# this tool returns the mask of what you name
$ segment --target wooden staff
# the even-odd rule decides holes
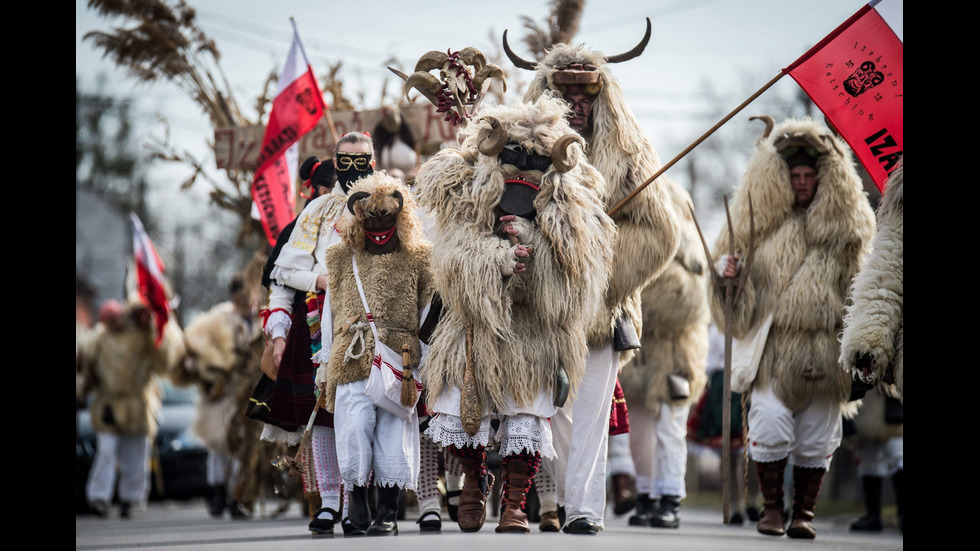
[[[721,476],[723,508],[723,522],[729,525],[730,519],[731,443],[731,377],[732,323],[736,301],[743,288],[748,275],[754,250],[754,216],[751,196],[747,194],[749,209],[750,232],[747,256],[738,276],[733,278],[723,277],[717,272],[707,243],[699,225],[692,206],[688,205],[704,248],[714,287],[724,296],[725,337],[722,420],[722,445]],[[724,202],[729,233],[729,256],[735,256],[734,240],[734,231],[726,195]]]
[[[315,418],[319,410],[325,406],[326,396],[325,389],[321,389],[318,399],[314,407],[305,430],[298,447],[296,455],[292,459],[286,458],[285,462],[289,467],[288,475],[292,476],[297,468],[301,466],[305,460],[304,459],[305,446],[310,437]]]

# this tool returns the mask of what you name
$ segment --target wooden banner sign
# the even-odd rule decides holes
[[[215,155],[217,168],[228,170],[255,170],[265,129],[261,124],[247,127],[223,127],[215,130]],[[428,102],[419,101],[401,108],[401,114],[419,145],[452,141],[456,140],[456,128],[445,117],[444,113],[437,113],[435,106]],[[376,128],[387,113],[386,108],[376,110],[331,112],[332,120],[339,136],[352,131],[377,134]],[[313,129],[298,140],[300,161],[312,155],[324,159],[333,158],[335,143],[324,116]]]

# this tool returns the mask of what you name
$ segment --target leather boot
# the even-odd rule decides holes
[[[524,510],[526,494],[530,486],[533,475],[527,463],[520,459],[513,459],[506,462],[506,475],[503,491],[503,497],[501,503],[501,511],[498,525],[494,531],[499,532],[509,532],[526,533],[530,532],[528,518]]]
[[[651,516],[656,506],[656,500],[650,498],[649,494],[642,493],[637,496],[634,513],[628,520],[629,525],[634,526],[649,526]]]
[[[372,519],[370,510],[369,499],[369,490],[367,486],[352,486],[350,493],[350,501],[348,513],[348,517],[351,527],[349,532],[345,531],[345,536],[356,536],[365,535]]]
[[[476,532],[482,528],[486,515],[486,503],[494,482],[494,477],[486,468],[485,463],[486,455],[485,450],[480,449],[475,455],[469,457],[457,456],[462,467],[464,478],[457,511],[459,528],[464,532]]]
[[[786,531],[787,536],[792,538],[809,539],[814,539],[816,534],[812,525],[815,504],[820,488],[824,474],[827,470],[820,468],[807,468],[794,466],[793,472],[794,488],[794,499],[792,521]]]
[[[618,474],[612,476],[612,485],[614,505],[614,513],[617,515],[622,515],[634,509],[637,497],[634,478],[627,474]]]
[[[389,487],[377,486],[377,492],[378,502],[376,518],[367,530],[367,535],[397,535],[398,531],[397,523],[398,507],[401,490],[398,486],[393,486]]]
[[[882,482],[882,477],[870,475],[866,475],[862,477],[862,483],[863,495],[866,507],[866,514],[855,521],[849,526],[852,531],[865,531],[878,532],[882,531],[881,512]]]
[[[656,506],[650,516],[650,527],[673,528],[679,528],[679,520],[680,496],[663,495],[658,501]]]
[[[787,461],[785,458],[777,461],[764,463],[756,462],[756,466],[764,508],[759,518],[757,529],[760,533],[767,535],[780,536],[786,534],[784,514],[783,483]]]

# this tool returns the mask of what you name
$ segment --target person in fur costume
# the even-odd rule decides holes
[[[595,534],[602,528],[606,501],[606,469],[610,404],[618,374],[639,346],[635,336],[642,333],[641,291],[664,271],[678,247],[678,223],[672,209],[665,177],[653,181],[612,215],[619,237],[607,243],[614,251],[613,266],[603,308],[590,326],[588,342],[588,365],[577,400],[560,410],[552,420],[558,457],[555,465],[559,499],[568,520],[564,532],[578,534]],[[601,192],[604,208],[609,211],[662,167],[658,155],[624,99],[619,82],[612,73],[609,65],[638,57],[650,39],[651,27],[648,19],[646,34],[640,43],[630,51],[610,57],[580,45],[554,44],[536,64],[520,58],[510,50],[504,34],[504,50],[517,67],[536,71],[523,98],[530,102],[549,92],[562,97],[572,107],[567,118],[572,128],[586,140],[587,161],[603,176],[605,185]]]
[[[320,317],[320,303],[327,286],[325,252],[328,247],[342,240],[337,226],[345,211],[349,188],[360,178],[372,172],[375,165],[373,140],[367,134],[351,132],[342,136],[336,145],[332,171],[324,170],[329,163],[313,157],[306,159],[300,173],[307,175],[314,191],[326,186],[330,191],[313,199],[298,216],[288,239],[277,255],[270,273],[270,297],[264,329],[272,344],[276,383],[270,407],[270,420],[274,423],[265,425],[261,439],[293,445],[299,444],[316,403],[313,381],[317,367],[310,357],[322,346],[314,324],[312,334],[309,316]],[[347,502],[341,494],[342,485],[337,463],[333,415],[322,408],[316,413],[302,472],[305,490],[310,504],[318,507],[308,527],[314,534],[332,534],[335,523],[340,522],[346,534],[351,530],[346,514]]]
[[[376,405],[365,391],[375,355],[374,327],[381,342],[396,350],[407,344],[414,363],[423,361],[419,328],[432,296],[432,280],[429,264],[432,245],[424,237],[414,198],[401,180],[378,171],[359,180],[351,189],[347,204],[349,215],[342,218],[338,228],[342,240],[326,249],[324,256],[328,287],[322,319],[323,344],[314,361],[320,363],[315,382],[325,395],[325,406],[334,414],[338,465],[343,482],[350,492],[349,519],[354,529],[348,535],[397,535],[398,501],[401,490],[416,490],[420,464],[418,416],[414,408],[408,421]],[[378,493],[377,515],[372,519],[368,501],[368,487],[372,477]],[[365,300],[371,311],[366,313]]]
[[[761,359],[756,367],[733,361],[733,390],[749,389],[751,404],[748,420],[750,454],[757,467],[764,508],[756,529],[763,534],[813,539],[816,534],[811,522],[822,479],[842,438],[842,411],[853,416],[855,403],[848,404],[852,380],[839,366],[840,346],[838,342],[849,285],[869,250],[874,233],[874,217],[847,145],[824,126],[808,118],[786,120],[776,126],[772,119],[764,116],[767,126],[731,203],[735,255],[729,256],[729,229],[724,227],[711,251],[723,278],[738,277],[750,242],[749,196],[754,210],[754,254],[743,285],[735,295],[731,323],[733,338],[761,344]],[[793,503],[791,524],[785,528],[782,483],[787,462],[793,463]],[[715,322],[725,327],[724,287],[712,286],[711,305]]]
[[[841,343],[840,362],[846,372],[870,384],[882,381],[894,385],[900,397],[904,399],[903,350],[903,206],[904,156],[888,178],[877,214],[877,231],[872,246],[872,252],[851,284],[852,303],[846,307]]]
[[[630,365],[619,375],[624,395],[630,407],[631,433],[630,444],[637,475],[638,504],[636,513],[629,520],[630,524],[670,528],[678,528],[680,501],[686,497],[685,479],[687,462],[686,423],[691,406],[700,396],[707,382],[708,327],[710,320],[706,283],[706,257],[691,211],[691,198],[687,191],[671,182],[669,186],[677,219],[681,222],[681,240],[675,256],[662,275],[644,289],[642,296],[643,314],[643,332],[640,339],[642,346]],[[678,398],[671,395],[668,382],[669,375],[678,375],[689,383],[688,396]]]
[[[251,290],[254,285],[247,285],[244,274],[236,274],[229,286],[231,299],[216,305],[192,319],[184,331],[188,355],[180,370],[175,370],[171,377],[177,384],[198,386],[200,396],[192,429],[208,450],[207,477],[211,492],[208,507],[212,517],[220,517],[227,510],[233,519],[247,519],[253,501],[243,497],[244,477],[253,473],[244,472],[243,465],[258,439],[262,424],[243,416],[248,396],[259,374],[256,370],[263,341],[258,314],[258,298]],[[260,267],[262,259],[256,257],[251,272]]]
[[[867,512],[850,526],[855,530],[881,531],[881,483],[886,476],[891,478],[898,507],[899,525],[903,531],[903,424],[898,415],[887,416],[888,411],[901,412],[903,395],[903,210],[904,156],[890,174],[877,213],[877,232],[872,243],[872,251],[851,284],[851,303],[846,308],[841,343],[840,363],[850,376],[874,387],[866,396],[856,420],[859,466]]]
[[[86,496],[92,510],[99,516],[106,516],[116,490],[117,477],[121,518],[129,518],[131,507],[145,505],[150,489],[150,450],[157,428],[157,414],[161,405],[162,393],[155,378],[165,374],[168,366],[168,352],[171,342],[168,331],[159,349],[155,343],[156,331],[151,310],[138,300],[131,300],[123,304],[111,299],[101,304],[98,322],[81,344],[78,363],[82,381],[82,394],[76,398],[83,401],[88,394],[92,395],[90,410],[92,427],[96,435],[96,452],[86,485]]]
[[[486,448],[492,437],[498,444],[505,478],[498,532],[529,532],[528,522],[522,506],[541,459],[556,456],[548,419],[557,413],[555,394],[563,391],[558,382],[566,376],[573,401],[586,371],[588,331],[603,303],[616,229],[602,210],[605,190],[602,176],[585,160],[581,140],[567,124],[567,104],[549,94],[532,101],[486,108],[460,132],[460,147],[444,149],[420,167],[416,180],[421,204],[427,207],[436,224],[433,270],[443,310],[431,339],[427,362],[423,370],[429,409],[435,413],[426,432],[460,459],[465,476],[458,508],[458,523],[462,531],[479,531],[485,519],[487,495],[494,482],[486,467]],[[499,430],[491,436],[491,415],[500,419]],[[468,386],[467,369],[471,368],[473,386]]]

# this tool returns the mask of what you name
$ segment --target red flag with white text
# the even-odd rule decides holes
[[[273,103],[260,152],[252,188],[252,196],[268,240],[273,246],[282,228],[294,219],[293,171],[286,153],[301,137],[312,129],[323,115],[326,105],[294,25],[293,41],[278,83],[278,91]]]
[[[168,322],[170,309],[165,289],[163,275],[165,267],[143,226],[140,220],[134,213],[130,213],[130,218],[133,229],[133,253],[136,270],[137,291],[142,301],[154,312],[157,331],[156,343],[159,347],[163,335],[164,328]]]
[[[880,191],[903,152],[903,0],[872,0],[782,72],[794,78],[850,146]]]

